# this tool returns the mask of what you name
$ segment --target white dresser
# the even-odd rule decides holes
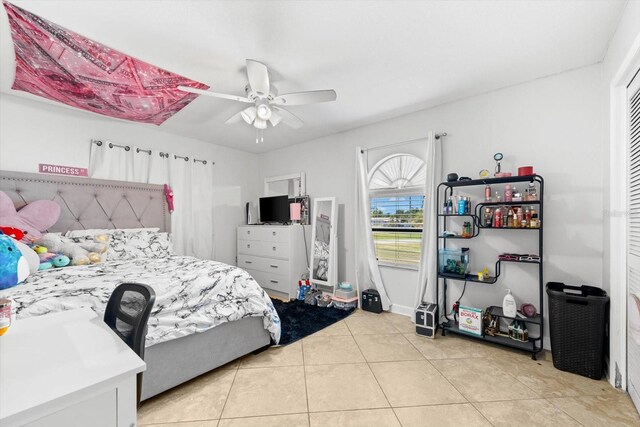
[[[144,370],[146,365],[90,308],[84,308],[39,316],[16,321],[0,339],[0,427],[22,426],[37,427],[134,427],[136,423],[136,374]]]
[[[310,226],[295,224],[282,226],[272,225],[255,225],[239,226],[237,230],[237,265],[247,271],[269,294],[286,300],[296,298],[298,282],[308,270],[307,262],[310,239]],[[305,248],[304,232],[306,234],[307,248]]]

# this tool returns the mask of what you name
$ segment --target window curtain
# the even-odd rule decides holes
[[[386,292],[375,254],[372,231],[371,229],[369,184],[367,163],[361,148],[357,146],[356,151],[356,201],[356,213],[355,217],[356,223],[355,231],[356,249],[356,284],[360,295],[363,290],[374,288],[380,293],[383,310],[389,310],[391,303]]]
[[[89,173],[92,178],[156,184],[170,184],[174,194],[174,211],[171,215],[172,237],[175,252],[180,255],[186,255],[206,259],[214,259],[213,182],[214,184],[213,167],[211,161],[204,164],[189,157],[181,157],[173,154],[150,150],[130,145],[127,149],[104,140],[101,145],[91,142]]]
[[[437,214],[436,197],[437,187],[441,179],[442,159],[440,140],[436,138],[435,132],[429,132],[426,141],[426,161],[425,194],[423,212],[423,230],[421,244],[421,256],[418,274],[418,283],[415,301],[415,308],[423,302],[430,302],[435,303],[437,282],[438,280],[436,267],[438,252],[437,229]]]

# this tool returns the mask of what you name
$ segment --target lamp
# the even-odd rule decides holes
[[[258,117],[256,117],[254,122],[253,123],[254,127],[258,129],[265,129],[267,126],[267,121]]]
[[[290,220],[293,221],[300,221],[301,219],[301,203],[291,203],[290,206]]]
[[[253,123],[256,118],[257,113],[256,112],[256,108],[253,106],[247,108],[241,112],[241,116],[245,122],[249,124],[253,124]]]
[[[271,109],[267,103],[262,103],[257,106],[257,116],[264,121],[266,121],[270,119],[272,113]]]

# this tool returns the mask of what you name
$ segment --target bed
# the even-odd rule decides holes
[[[137,281],[152,286],[157,294],[156,304],[149,321],[145,358],[147,369],[143,377],[142,400],[146,399],[251,352],[261,349],[278,340],[280,331],[279,319],[267,295],[244,270],[218,262],[187,257],[172,257],[108,261],[104,263],[35,273],[23,285],[3,291],[2,295],[14,298],[17,319],[86,306],[101,314],[113,288],[122,281]],[[0,190],[8,194],[18,209],[33,200],[51,199],[62,207],[60,219],[48,232],[66,232],[70,230],[103,229],[158,228],[160,232],[170,232],[170,221],[162,186],[59,176],[0,171]]]

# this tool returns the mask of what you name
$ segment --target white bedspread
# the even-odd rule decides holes
[[[28,277],[25,283],[0,292],[0,297],[12,298],[17,319],[88,306],[102,316],[107,302],[114,288],[121,282],[135,282],[147,284],[153,288],[156,294],[156,301],[150,316],[146,347],[166,341],[206,330],[223,323],[238,320],[245,317],[262,317],[264,326],[277,344],[280,337],[280,319],[267,294],[248,273],[239,268],[218,262],[180,256],[165,258],[144,258],[122,261],[114,261],[86,266],[68,267],[36,273]]]

